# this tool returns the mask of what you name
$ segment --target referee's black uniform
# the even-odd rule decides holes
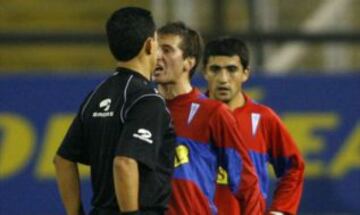
[[[169,114],[166,108],[164,101],[151,86],[148,80],[138,73],[124,68],[118,68],[116,73],[102,83],[86,98],[65,137],[57,153],[62,157],[72,161],[90,165],[91,169],[91,179],[93,191],[92,203],[93,209],[91,214],[120,214],[117,204],[113,180],[113,160],[116,155],[129,157],[137,160],[139,167],[139,203],[141,214],[162,214],[166,208],[170,193],[170,180],[174,164],[174,147],[175,136]]]

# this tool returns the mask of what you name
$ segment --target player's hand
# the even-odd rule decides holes
[[[284,213],[276,211],[271,211],[270,210],[269,215],[286,215]]]

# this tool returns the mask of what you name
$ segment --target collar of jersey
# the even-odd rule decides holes
[[[246,92],[242,92],[242,93],[244,97],[245,101],[244,105],[235,109],[234,112],[241,111],[245,109],[250,106],[253,102],[251,98],[246,94],[244,93]]]
[[[188,93],[179,95],[172,99],[168,100],[166,100],[169,105],[174,104],[184,103],[191,102],[201,97],[201,93],[198,88],[194,88]]]
[[[148,83],[150,82],[147,78],[138,72],[135,71],[128,68],[122,67],[118,67],[117,69],[116,67],[116,71],[123,74],[124,73],[128,73],[137,77],[141,79],[142,79]]]

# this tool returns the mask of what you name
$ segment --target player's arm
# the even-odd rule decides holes
[[[81,203],[80,190],[80,184],[78,168],[76,163],[63,158],[57,154],[54,159],[54,166],[55,164],[57,182],[60,193],[61,198],[65,208],[67,215],[79,215],[84,214],[83,208]]]
[[[304,170],[305,166],[304,161],[294,141],[287,130],[285,126],[277,115],[271,111],[270,116],[265,123],[265,127],[268,133],[267,142],[269,145],[270,161],[275,171],[276,176],[279,180],[275,189],[272,203],[269,211],[277,211],[282,212],[285,214],[296,214],[300,203],[303,188],[304,178]]]
[[[254,167],[251,161],[245,144],[236,126],[236,121],[230,111],[225,107],[220,107],[220,110],[212,115],[212,131],[214,135],[214,139],[220,149],[222,159],[221,160],[222,165],[228,173],[229,185],[234,194],[240,202],[242,214],[246,214],[259,215],[264,213],[265,209],[265,203],[262,197],[258,180]]]
[[[139,191],[139,173],[137,161],[131,158],[126,157],[122,156],[115,156],[113,167],[115,192],[116,194],[118,204],[120,207],[122,212],[127,212],[138,211],[139,209],[138,195]]]

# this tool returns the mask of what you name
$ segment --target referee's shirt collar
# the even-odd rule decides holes
[[[138,72],[135,71],[128,68],[122,67],[117,67],[116,70],[119,73],[128,73],[137,77],[145,81],[147,82],[145,83],[150,83],[150,80],[149,80],[144,76]]]

